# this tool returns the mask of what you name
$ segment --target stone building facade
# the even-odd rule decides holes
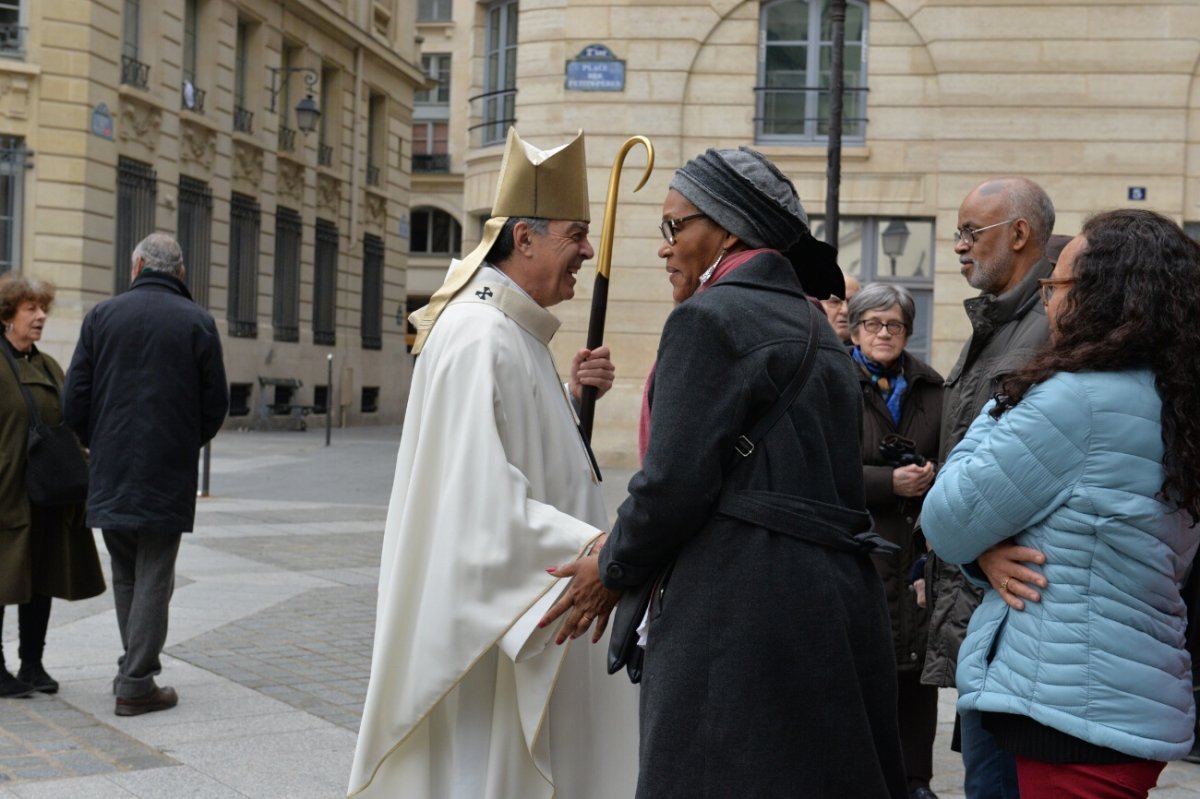
[[[658,251],[662,200],[674,168],[706,147],[757,146],[794,179],[819,236],[825,196],[828,39],[826,0],[418,0],[417,25],[424,67],[445,83],[416,100],[413,146],[412,216],[410,303],[417,304],[440,283],[448,255],[473,247],[491,202],[507,123],[536,145],[553,146],[586,130],[595,240],[598,236],[612,158],[628,135],[646,134],[657,146],[657,167],[646,189],[632,193],[643,159],[637,149],[627,161],[616,226],[607,338],[618,364],[618,387],[597,408],[596,448],[607,463],[632,464],[641,391],[671,299]],[[1022,0],[848,0],[847,90],[839,246],[843,265],[866,280],[897,280],[915,292],[919,311],[912,348],[945,372],[969,331],[960,303],[973,292],[961,278],[952,246],[958,204],[976,182],[998,174],[1026,174],[1045,186],[1058,208],[1057,232],[1074,232],[1089,213],[1128,204],[1159,210],[1184,223],[1200,222],[1200,17],[1193,0],[1026,2]],[[620,90],[585,91],[567,86],[568,62],[584,59],[604,45],[625,72]],[[555,342],[561,366],[585,339],[591,278],[581,280],[576,300],[554,309],[565,323]],[[615,77],[621,68],[606,65],[602,74]]]
[[[0,0],[0,268],[16,268],[56,282],[58,295],[44,345],[66,365],[86,309],[128,286],[131,247],[155,229],[177,235],[184,249],[190,291],[215,316],[222,333],[234,407],[230,425],[258,424],[265,405],[332,408],[340,423],[399,422],[411,370],[401,317],[405,294],[409,176],[400,145],[410,136],[412,92],[424,84],[412,24],[414,0]],[[308,96],[321,115],[310,133],[296,110]],[[328,354],[335,365],[332,391],[326,378]]]

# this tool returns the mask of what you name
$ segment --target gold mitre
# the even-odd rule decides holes
[[[491,216],[485,225],[479,245],[452,268],[444,283],[434,294],[427,305],[411,314],[409,320],[417,330],[412,349],[413,356],[418,354],[434,324],[448,303],[471,279],[483,262],[509,217],[527,217],[590,222],[590,205],[587,182],[584,135],[581,130],[571,142],[544,152],[522,140],[514,128],[510,127],[499,174],[496,194]]]

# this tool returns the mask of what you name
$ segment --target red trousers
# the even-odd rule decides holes
[[[1146,760],[1119,764],[1056,764],[1017,756],[1017,773],[1021,799],[1146,799],[1166,764],[1162,762]]]

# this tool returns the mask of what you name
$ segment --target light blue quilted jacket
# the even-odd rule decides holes
[[[1200,539],[1200,526],[1191,529],[1189,516],[1155,499],[1162,483],[1161,403],[1150,371],[1060,373],[1029,391],[1020,403],[997,420],[987,415],[990,402],[945,463],[923,507],[923,531],[936,552],[947,561],[968,564],[987,548],[1011,537],[1046,554],[1043,572],[1048,582],[1040,603],[1025,602],[1025,611],[1012,611],[992,589],[972,618],[957,666],[958,709],[1021,714],[1090,743],[1138,757],[1165,761],[1184,757],[1192,745],[1194,712],[1189,657],[1184,649],[1185,609],[1179,591]]]

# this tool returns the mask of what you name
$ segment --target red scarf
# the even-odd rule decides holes
[[[716,269],[707,281],[700,285],[695,293],[703,291],[755,256],[765,252],[779,252],[768,248],[755,249],[740,251],[722,258]],[[648,444],[650,428],[650,411],[649,392],[653,379],[656,367],[656,361],[652,366],[645,382],[638,431],[639,464],[643,461]]]

